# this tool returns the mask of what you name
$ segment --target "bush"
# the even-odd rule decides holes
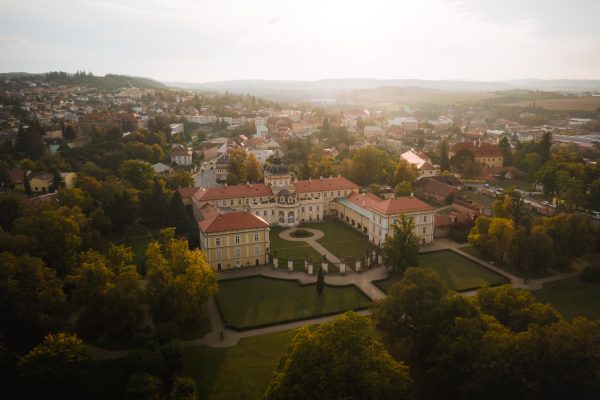
[[[290,234],[290,236],[300,238],[310,237],[313,236],[313,233],[304,229],[294,229]]]
[[[598,267],[588,266],[581,271],[580,276],[580,280],[587,283],[599,283],[600,281],[600,267]]]

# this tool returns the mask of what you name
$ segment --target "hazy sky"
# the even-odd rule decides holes
[[[117,73],[152,77],[160,80],[198,82],[237,79],[292,79],[307,80],[356,77],[491,80],[527,78],[579,78],[600,79],[600,0],[466,0],[462,1],[426,0],[367,0],[363,1],[295,0],[0,0],[0,71],[44,72],[51,70],[88,70],[96,74]]]

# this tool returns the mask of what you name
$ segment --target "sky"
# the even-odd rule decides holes
[[[97,75],[114,73],[149,77],[168,82],[203,82],[242,79],[311,80],[335,78],[498,80],[535,78],[544,79],[600,79],[600,0],[367,0],[53,0],[0,0],[0,72],[90,71]]]

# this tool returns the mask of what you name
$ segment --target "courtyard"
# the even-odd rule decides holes
[[[461,292],[477,289],[484,286],[493,286],[508,283],[506,278],[488,269],[469,259],[449,250],[444,250],[419,254],[418,259],[419,267],[431,269],[437,274],[450,290]],[[389,292],[391,286],[400,280],[401,276],[397,275],[393,275],[385,280],[373,282],[385,292]]]
[[[246,329],[250,328],[339,313],[349,310],[365,308],[370,305],[370,299],[354,285],[342,286],[326,286],[320,295],[316,292],[315,284],[301,285],[296,280],[284,280],[255,276],[253,277],[219,281],[219,292],[216,299],[223,318],[227,326],[236,329]]]

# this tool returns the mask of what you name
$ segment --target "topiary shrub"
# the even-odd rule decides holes
[[[588,266],[581,271],[580,276],[579,276],[581,281],[588,283],[599,283],[600,281],[600,267],[598,267]]]
[[[304,229],[294,229],[290,234],[290,236],[300,238],[310,237],[313,236],[313,233]]]

